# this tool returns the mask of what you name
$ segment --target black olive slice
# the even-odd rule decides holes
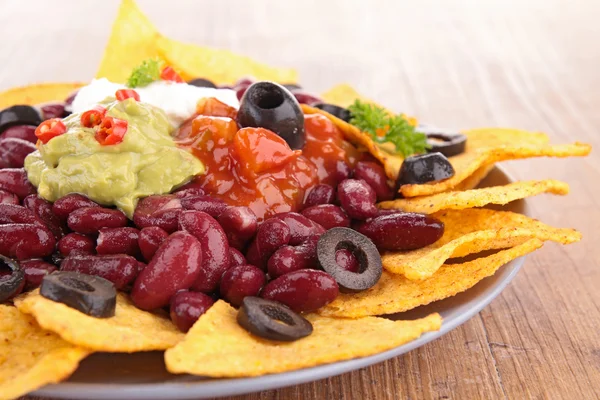
[[[273,131],[285,140],[292,149],[302,149],[305,144],[304,115],[297,100],[292,93],[282,86],[272,82],[262,81],[251,84],[242,97],[237,117],[238,124],[242,127],[261,127]]]
[[[351,118],[351,112],[345,108],[340,107],[332,104],[324,103],[317,103],[312,105],[314,107],[322,110],[346,122],[349,122]]]
[[[243,300],[237,315],[237,320],[238,324],[251,333],[255,335],[269,340],[286,341],[294,341],[310,335],[313,330],[312,324],[307,320],[284,305],[274,301],[252,296],[247,296]]]
[[[350,228],[337,227],[329,230],[324,234],[320,238],[317,245],[317,255],[319,263],[326,272],[333,276],[340,288],[341,292],[359,292],[370,288],[378,282],[382,274],[382,264],[381,257],[374,243],[366,236]],[[352,252],[358,260],[359,266],[359,272],[353,272],[343,269],[336,261],[336,252],[342,249],[346,249]]]
[[[201,78],[197,78],[187,82],[190,85],[198,87],[215,88],[216,88],[216,85],[211,81],[207,79]]]
[[[16,261],[0,255],[0,264],[3,264],[11,270],[11,274],[8,276],[0,277],[0,304],[10,299],[19,293],[22,289],[25,283],[25,277],[24,273]]]
[[[443,180],[452,177],[455,173],[454,169],[447,158],[442,154],[437,152],[413,156],[406,158],[403,162],[396,183],[396,192],[403,184],[421,184]]]
[[[62,303],[83,313],[98,318],[108,318],[114,316],[116,305],[116,290],[113,284],[109,281],[100,277],[69,271],[57,271],[44,277],[40,287],[40,294],[44,297],[54,301]]]
[[[464,152],[466,147],[467,138],[466,135],[456,132],[452,132],[444,131],[438,128],[432,127],[425,125],[418,125],[417,131],[426,135],[428,139],[427,142],[431,147],[427,152],[439,152],[443,154],[447,157],[455,156]]]
[[[0,111],[0,133],[1,133],[8,128],[15,125],[39,125],[42,121],[40,113],[36,108],[26,105],[16,105],[3,109],[5,110]]]

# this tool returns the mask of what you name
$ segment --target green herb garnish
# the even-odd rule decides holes
[[[417,132],[404,116],[400,115],[391,115],[383,108],[373,104],[363,102],[359,100],[356,100],[348,109],[352,116],[349,122],[362,131],[370,134],[374,141],[378,143],[392,143],[395,147],[395,151],[405,157],[415,154],[422,153],[430,147],[427,142],[427,138],[425,134]]]
[[[149,59],[142,62],[142,64],[134,69],[131,74],[127,81],[126,85],[131,88],[141,87],[149,85],[151,83],[160,79],[160,60]]]

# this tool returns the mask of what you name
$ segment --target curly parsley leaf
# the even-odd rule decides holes
[[[142,62],[142,64],[134,69],[131,74],[126,83],[127,86],[131,88],[141,87],[149,85],[151,83],[160,79],[160,60],[149,59]]]
[[[391,115],[383,108],[376,105],[356,100],[348,109],[352,116],[350,123],[362,131],[370,134],[374,141],[378,143],[392,143],[395,147],[396,152],[405,157],[415,154],[422,153],[429,148],[426,135],[418,132],[414,128],[403,115]]]

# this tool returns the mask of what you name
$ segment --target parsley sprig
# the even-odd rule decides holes
[[[131,88],[141,87],[149,85],[151,83],[160,79],[160,70],[161,64],[159,60],[151,59],[142,62],[142,64],[135,68],[132,72],[126,83],[127,86]]]
[[[429,148],[426,135],[418,132],[415,129],[403,115],[391,115],[382,107],[372,104],[363,102],[359,100],[356,100],[348,109],[351,114],[350,124],[355,126],[362,131],[370,134],[374,141],[378,143],[392,143],[395,147],[396,152],[405,157],[415,154],[422,153]]]

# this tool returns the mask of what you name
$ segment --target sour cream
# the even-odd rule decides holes
[[[213,97],[226,104],[235,108],[239,108],[239,102],[234,91],[229,89],[219,89],[198,87],[182,83],[163,81],[157,81],[146,86],[133,89],[139,94],[141,101],[163,109],[173,126],[176,127],[195,114],[197,102],[203,98]],[[117,90],[127,88],[123,85],[111,82],[104,78],[94,80],[88,85],[80,88],[72,104],[72,112],[77,113],[87,111],[108,97],[114,97]]]

